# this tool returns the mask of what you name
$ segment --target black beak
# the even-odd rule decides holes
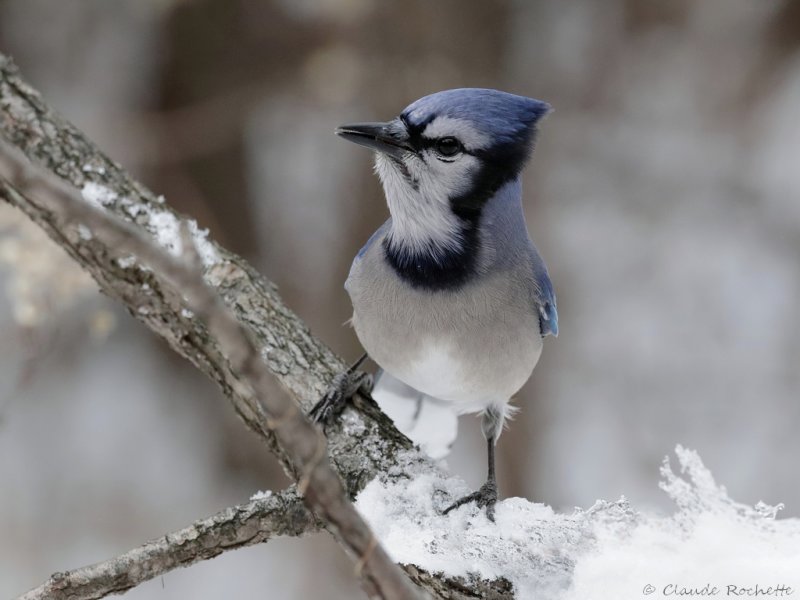
[[[405,154],[415,151],[409,143],[409,137],[405,127],[398,119],[385,123],[363,123],[340,126],[336,130],[336,134],[347,140],[393,157],[399,159]]]

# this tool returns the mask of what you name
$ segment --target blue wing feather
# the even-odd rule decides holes
[[[558,334],[558,319],[556,298],[550,278],[544,263],[540,262],[539,268],[535,269],[534,275],[537,288],[537,295],[536,302],[539,314],[539,318],[541,334],[543,336],[551,335],[557,338]]]

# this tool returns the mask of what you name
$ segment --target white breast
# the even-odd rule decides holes
[[[444,400],[454,402],[464,402],[469,394],[467,387],[464,369],[465,365],[455,358],[454,354],[446,344],[431,342],[421,348],[412,361],[405,367],[401,379],[416,389],[421,391],[425,394]]]
[[[531,348],[519,347],[516,357],[502,352],[486,354],[480,359],[473,354],[465,354],[440,341],[431,341],[422,344],[409,361],[396,361],[390,356],[381,356],[381,350],[376,351],[376,361],[401,381],[426,395],[452,404],[455,411],[460,414],[479,412],[491,405],[505,405],[530,376],[541,351],[541,342],[531,344]]]

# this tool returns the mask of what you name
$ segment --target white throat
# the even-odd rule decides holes
[[[396,249],[412,254],[431,254],[440,256],[448,252],[457,251],[461,248],[462,240],[461,228],[458,217],[451,212],[447,186],[428,177],[423,169],[418,173],[412,172],[413,166],[406,164],[416,182],[415,187],[386,156],[378,153],[376,161],[376,171],[382,183],[392,218],[392,225],[387,237],[388,243]]]

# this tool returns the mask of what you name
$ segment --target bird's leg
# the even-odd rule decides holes
[[[486,483],[475,492],[459,499],[444,510],[444,515],[463,505],[474,501],[479,508],[485,507],[487,516],[491,522],[495,522],[495,505],[497,501],[497,488],[495,468],[495,440],[494,436],[487,437],[488,449],[488,475]]]
[[[359,392],[367,395],[371,392],[373,381],[371,375],[358,370],[369,355],[365,352],[360,358],[344,371],[336,375],[329,389],[311,410],[309,414],[312,421],[324,425],[330,423],[332,419],[340,413],[349,399]]]

